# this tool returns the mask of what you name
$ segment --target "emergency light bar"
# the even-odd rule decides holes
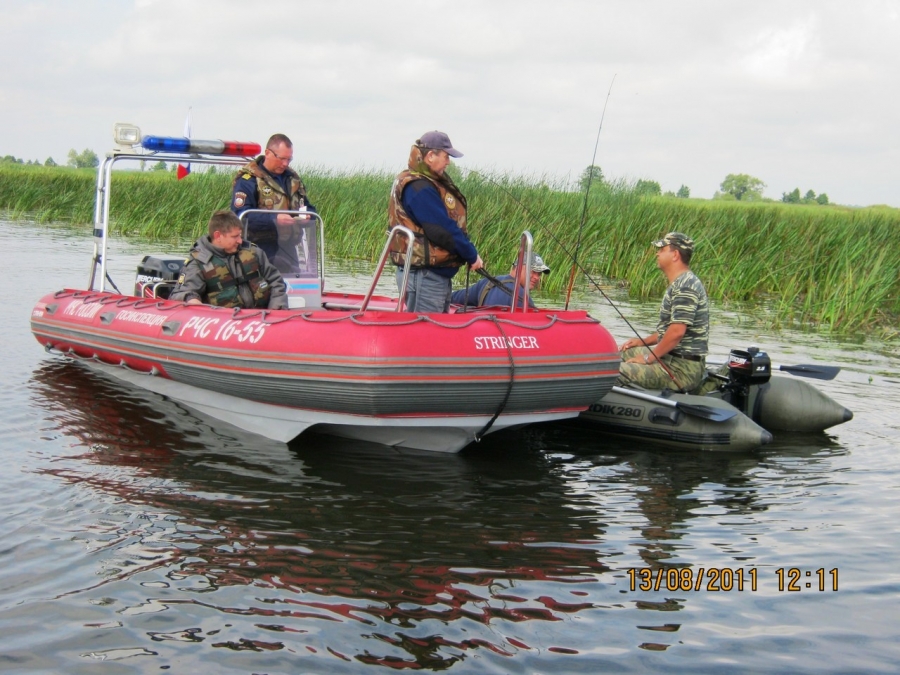
[[[181,137],[143,136],[140,143],[141,147],[154,152],[189,153],[246,157],[256,155],[261,152],[261,146],[255,143],[215,140],[208,140],[190,139]]]

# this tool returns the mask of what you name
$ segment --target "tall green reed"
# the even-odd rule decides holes
[[[631,297],[656,300],[667,284],[656,267],[651,241],[672,230],[684,231],[697,241],[692,267],[704,282],[711,297],[721,305],[750,302],[766,308],[771,324],[812,325],[844,333],[878,327],[894,331],[900,314],[900,248],[896,244],[900,223],[900,210],[880,207],[863,209],[712,201],[638,196],[626,183],[592,185],[578,257],[579,263],[597,283],[625,287]],[[545,294],[564,293],[584,206],[583,194],[546,177],[518,177],[470,171],[455,176],[470,205],[469,231],[491,273],[504,274],[511,264],[523,229],[532,231],[537,249],[554,271],[544,279]],[[233,171],[196,172],[179,182],[171,172],[116,172],[111,195],[112,230],[119,234],[180,241],[203,233],[211,211],[229,206]],[[300,169],[312,200],[325,220],[327,252],[332,256],[373,261],[383,248],[387,227],[387,201],[393,175],[369,171],[342,173],[316,167]],[[94,171],[5,165],[0,166],[0,206],[14,216],[87,224],[93,220]],[[591,292],[591,284],[579,273],[579,288]]]

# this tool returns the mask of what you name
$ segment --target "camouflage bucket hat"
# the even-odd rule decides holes
[[[655,247],[660,248],[671,245],[680,250],[689,252],[693,252],[694,246],[694,240],[682,233],[676,232],[670,232],[661,239],[651,242]]]

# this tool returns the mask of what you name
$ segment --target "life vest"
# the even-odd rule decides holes
[[[429,181],[437,190],[450,218],[454,220],[462,231],[466,234],[466,202],[462,194],[457,190],[452,190],[442,183],[420,173],[405,170],[398,175],[393,184],[389,206],[389,222],[391,230],[401,224],[410,229],[414,234],[413,258],[409,263],[411,267],[460,267],[466,263],[463,259],[430,241],[422,228],[407,212],[402,206],[402,194],[405,187],[414,180],[424,179]],[[394,236],[391,241],[390,249],[392,262],[396,265],[404,267],[407,263],[406,259],[407,239],[402,236]]]
[[[224,307],[242,307],[238,281],[229,269],[226,259],[217,255],[212,255],[208,262],[201,262],[200,251],[192,250],[191,255],[200,265],[205,282],[209,304]],[[264,308],[268,307],[271,289],[268,283],[261,275],[259,269],[259,259],[250,243],[244,242],[235,254],[243,277],[240,283],[247,283],[253,295],[255,307]]]
[[[489,293],[495,288],[500,288],[491,281],[487,281],[481,290],[478,297],[478,306],[485,306],[485,301]],[[508,285],[505,280],[497,280],[501,282],[502,287],[507,288],[511,291],[513,290],[512,285],[512,279]],[[505,304],[511,305],[512,297],[510,294],[508,298],[509,302]]]
[[[241,177],[245,180],[255,176],[257,188],[257,208],[269,210],[296,210],[309,203],[305,186],[297,173],[288,167],[284,172],[290,176],[288,195],[284,192],[282,186],[266,171],[261,167],[262,156],[242,167],[234,179],[233,186]]]

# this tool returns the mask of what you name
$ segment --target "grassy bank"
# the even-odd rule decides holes
[[[666,285],[648,241],[673,229],[689,233],[698,242],[693,266],[718,304],[732,301],[765,303],[774,323],[815,325],[840,332],[879,330],[894,335],[900,311],[900,248],[896,244],[900,226],[900,210],[885,208],[861,209],[639,197],[625,187],[593,186],[578,261],[601,283],[624,283],[633,297],[657,299]],[[584,209],[583,196],[534,180],[482,175],[472,170],[459,182],[470,203],[470,233],[492,273],[506,272],[523,229],[534,234],[536,248],[556,271],[546,279],[548,292],[564,291]],[[111,195],[114,232],[158,239],[193,237],[203,231],[210,212],[229,205],[231,173],[196,173],[180,182],[169,172],[121,172],[116,174]],[[386,227],[386,207],[392,176],[369,173],[346,175],[308,167],[302,171],[311,198],[326,221],[328,254],[344,258],[374,259],[383,246]],[[0,208],[43,221],[66,221],[87,225],[92,221],[95,171],[6,165],[0,167]],[[591,285],[581,274],[578,285]]]

